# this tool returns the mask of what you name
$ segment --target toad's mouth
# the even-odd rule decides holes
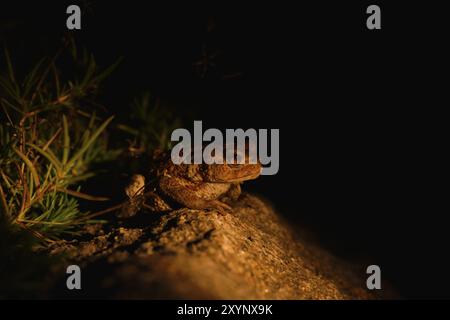
[[[226,177],[220,178],[221,177],[216,178],[216,182],[228,183],[243,182],[241,181],[252,180],[257,178],[261,175],[262,168],[260,168],[247,172],[240,174],[239,173],[239,168],[233,168]]]

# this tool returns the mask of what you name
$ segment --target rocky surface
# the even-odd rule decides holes
[[[292,232],[268,203],[254,196],[244,194],[235,207],[233,213],[221,214],[211,211],[180,209],[164,215],[152,214],[143,214],[124,222],[122,226],[107,229],[99,228],[90,230],[91,236],[82,241],[58,242],[51,247],[52,254],[65,253],[68,261],[78,263],[82,268],[83,290],[76,295],[89,298],[149,298],[162,299],[167,298],[204,299],[359,299],[384,298],[388,296],[377,296],[365,289],[365,273],[346,264]],[[58,296],[75,294],[63,289],[53,294]]]

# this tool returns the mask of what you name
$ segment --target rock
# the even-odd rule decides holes
[[[377,296],[365,288],[365,270],[358,270],[337,259],[315,245],[296,235],[276,213],[269,204],[255,196],[244,194],[235,207],[233,213],[223,215],[212,211],[181,209],[162,215],[143,214],[123,226],[93,237],[90,241],[54,244],[53,253],[68,252],[71,260],[81,265],[83,272],[83,290],[85,297],[108,298],[237,299],[361,299],[386,298],[389,293]]]

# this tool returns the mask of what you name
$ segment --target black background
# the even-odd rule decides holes
[[[227,2],[219,6],[192,4],[160,6],[146,1],[105,1],[90,3],[88,7],[82,2],[82,31],[73,31],[80,43],[93,52],[100,65],[107,66],[121,56],[126,58],[104,87],[103,100],[113,113],[126,114],[130,101],[143,91],[149,90],[183,113],[193,114],[197,120],[203,120],[204,128],[280,128],[280,172],[275,176],[264,176],[248,187],[268,197],[288,220],[312,229],[324,245],[337,255],[349,259],[380,265],[384,276],[396,286],[403,296],[413,298],[448,297],[446,262],[449,238],[444,217],[449,212],[437,203],[445,197],[443,172],[438,168],[444,146],[435,142],[443,133],[441,109],[446,107],[443,99],[448,81],[445,42],[448,38],[442,6],[429,2],[413,4],[409,1],[382,2],[330,1],[315,1],[291,3]],[[60,44],[61,37],[66,31],[66,3],[16,3],[13,7],[2,2],[0,12],[3,27],[0,35],[18,60],[25,56],[37,58],[44,53],[53,53]],[[214,50],[221,50],[216,67],[203,79],[194,72],[192,63],[198,59],[204,43]],[[367,31],[365,10],[369,4],[379,4],[382,11],[382,30]],[[208,20],[215,21],[214,31],[207,32]],[[241,75],[227,80],[222,75],[237,73]]]

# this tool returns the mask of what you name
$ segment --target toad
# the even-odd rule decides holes
[[[256,179],[260,175],[262,167],[260,163],[252,164],[247,160],[242,164],[230,164],[225,162],[221,164],[174,164],[168,154],[158,153],[155,157],[155,166],[150,175],[153,181],[150,191],[144,192],[145,179],[141,174],[133,176],[132,181],[125,190],[129,200],[122,207],[119,217],[131,217],[143,206],[152,211],[162,212],[171,210],[177,205],[193,209],[206,209],[215,210],[221,213],[231,211],[231,204],[238,199],[241,193],[241,184],[245,181]]]

